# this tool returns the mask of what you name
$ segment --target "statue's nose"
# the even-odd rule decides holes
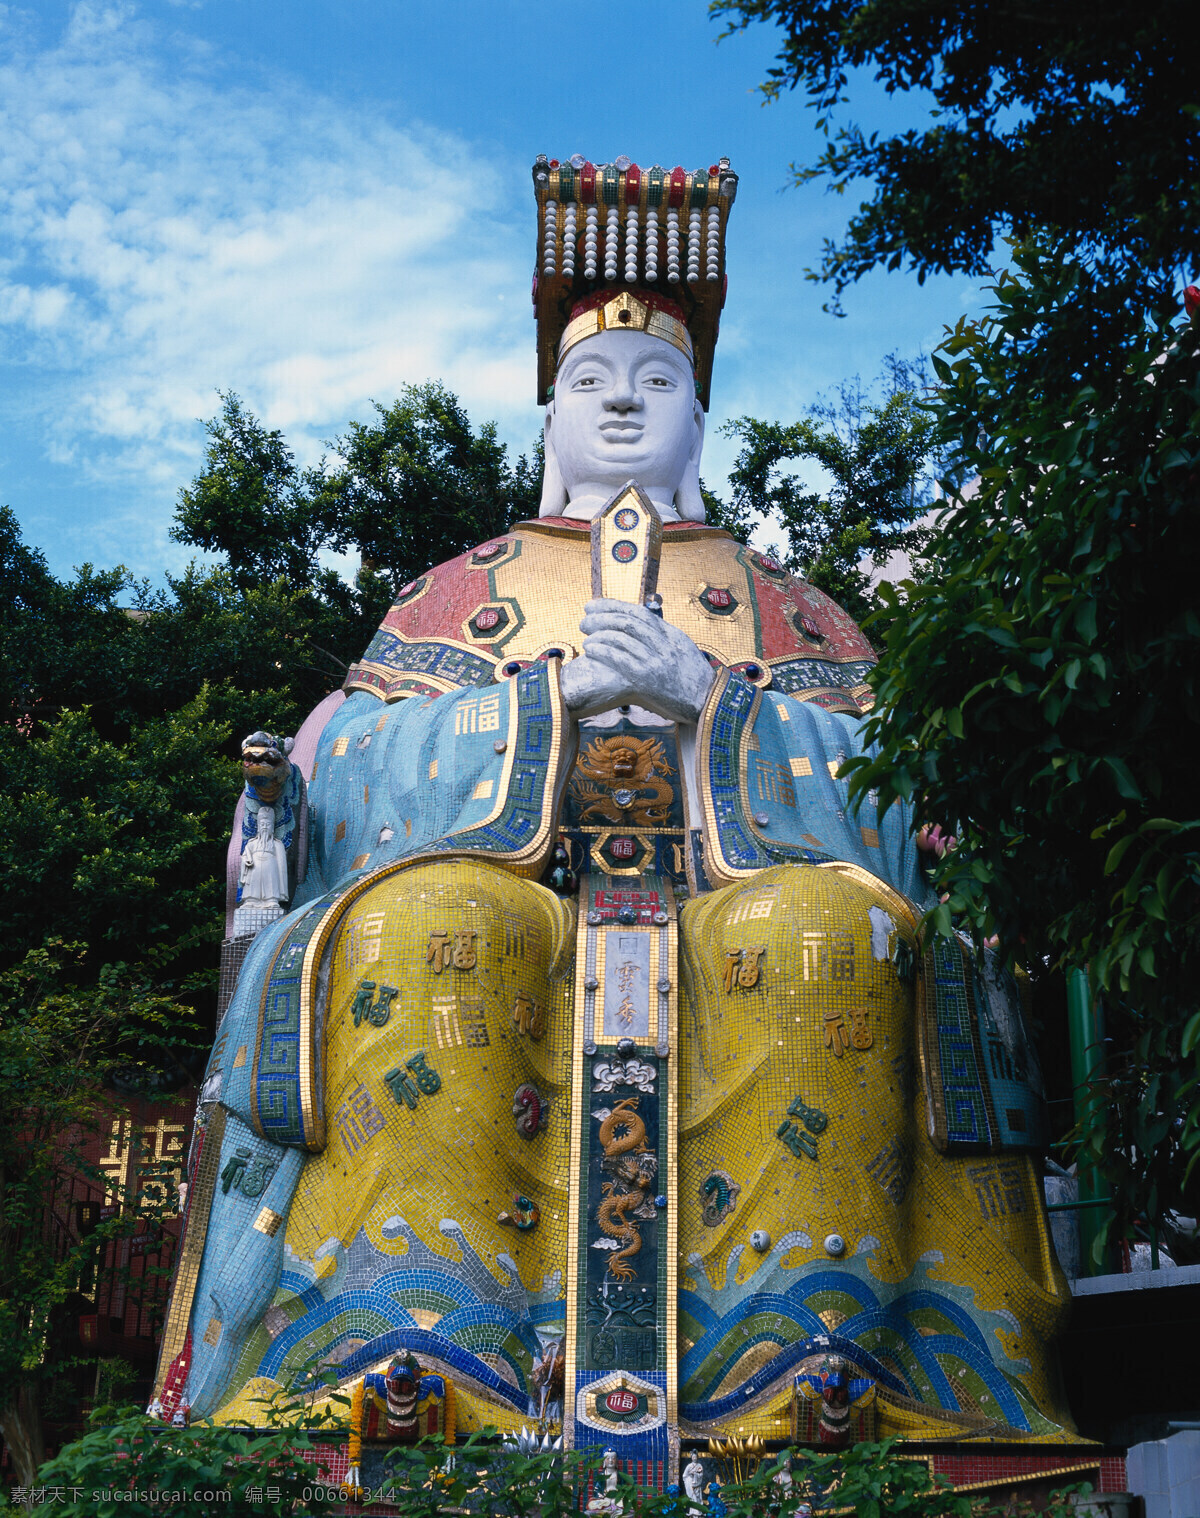
[[[640,410],[643,405],[642,397],[628,375],[615,375],[604,397],[606,408],[618,411]]]

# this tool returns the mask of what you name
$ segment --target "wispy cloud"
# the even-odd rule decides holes
[[[160,541],[176,487],[191,476],[202,444],[195,420],[216,411],[215,388],[232,388],[308,455],[350,416],[365,416],[369,398],[390,399],[404,382],[440,377],[461,394],[475,417],[496,417],[519,437],[533,430],[529,307],[520,297],[528,275],[527,221],[514,201],[525,176],[460,139],[318,97],[276,77],[260,92],[224,78],[220,59],[143,20],[134,6],[89,0],[75,6],[65,31],[49,45],[36,43],[10,11],[0,22],[0,408],[50,456],[86,477],[123,480]],[[447,189],[471,183],[471,205]]]

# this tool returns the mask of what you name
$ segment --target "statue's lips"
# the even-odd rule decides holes
[[[611,422],[600,426],[599,430],[606,441],[621,443],[627,443],[639,441],[645,430],[643,424],[632,422]]]

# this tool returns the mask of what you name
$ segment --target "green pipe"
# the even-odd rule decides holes
[[[1088,1208],[1102,1206],[1111,1206],[1113,1200],[1108,1197],[1102,1197],[1083,1200],[1071,1200],[1046,1204],[1046,1211],[1050,1212]]]
[[[1093,1110],[1105,1100],[1098,1086],[1104,1075],[1103,1030],[1100,1009],[1093,1003],[1086,971],[1074,969],[1067,974],[1067,1004],[1075,1119],[1080,1128],[1088,1128]],[[1102,1178],[1081,1152],[1078,1164],[1081,1269],[1085,1277],[1108,1273],[1114,1268],[1106,1250],[1097,1260],[1097,1244],[1105,1220],[1095,1210],[1106,1200]]]

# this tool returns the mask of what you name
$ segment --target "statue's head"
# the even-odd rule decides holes
[[[824,1360],[820,1374],[822,1398],[827,1407],[838,1409],[847,1407],[849,1399],[849,1366],[847,1361],[839,1356],[829,1356]]]
[[[704,434],[704,414],[697,395],[690,340],[680,310],[664,298],[641,291],[606,291],[579,307],[563,335],[554,389],[545,414],[546,467],[540,515],[592,516],[627,481],[634,478],[656,503],[665,519],[704,520],[704,508],[699,486],[699,464]]]
[[[408,1420],[414,1416],[419,1395],[420,1377],[420,1366],[411,1353],[406,1352],[394,1358],[385,1374],[386,1396],[389,1420],[398,1421]]]
[[[538,210],[538,255],[533,294],[538,331],[538,397],[545,405],[545,473],[540,515],[592,519],[631,478],[647,492],[664,519],[704,520],[699,465],[715,347],[725,292],[724,231],[738,185],[726,159],[699,170],[643,168],[625,156],[597,166],[577,154],[565,162],[540,156],[532,169]]]

